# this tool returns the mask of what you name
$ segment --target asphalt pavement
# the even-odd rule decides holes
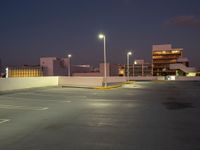
[[[0,150],[200,150],[200,98],[200,82],[167,82],[156,81],[154,82],[135,82],[133,85],[109,90],[104,90],[77,88],[65,88],[57,87],[34,89],[8,93],[0,95]]]

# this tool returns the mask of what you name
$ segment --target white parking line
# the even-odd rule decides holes
[[[16,98],[19,102],[19,100],[26,101],[35,101],[48,102],[52,102],[65,103],[69,103],[72,101],[66,100],[62,101],[64,100],[48,100],[34,99],[26,98],[20,97],[22,98],[18,97],[13,97],[7,96],[3,96],[1,97],[11,100],[15,100]]]
[[[22,106],[8,105],[0,104],[0,108],[5,109],[15,109],[28,110],[36,110],[41,111],[46,110],[49,108],[47,107],[36,107]]]
[[[0,124],[10,121],[10,119],[0,119]]]
[[[134,102],[139,100],[118,100],[104,99],[87,99],[84,101],[90,101],[99,102],[97,101],[104,102]]]

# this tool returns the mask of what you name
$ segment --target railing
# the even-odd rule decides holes
[[[186,73],[193,72],[194,72],[197,70],[193,67],[188,67],[182,64],[177,64],[179,63],[175,64],[170,64],[170,69],[179,69]]]

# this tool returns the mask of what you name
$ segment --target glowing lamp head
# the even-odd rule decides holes
[[[131,54],[132,56],[132,52],[130,51],[126,54],[130,56]]]
[[[99,38],[102,39],[106,36],[103,34],[99,34]]]
[[[70,54],[68,54],[68,58],[71,58],[73,56]]]

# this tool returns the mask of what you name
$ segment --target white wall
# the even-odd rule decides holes
[[[108,77],[107,80],[108,83],[113,83],[126,82],[127,81],[126,77],[121,77],[115,76],[117,77],[112,76],[114,77]]]
[[[91,87],[102,86],[103,81],[103,77],[61,77],[55,76],[53,77],[32,77],[12,78],[0,78],[0,92],[12,90],[18,90],[23,89],[40,87],[53,86],[68,86],[87,87]],[[134,79],[135,81],[144,80],[164,80],[164,77],[156,77],[150,76],[152,77],[130,77],[130,79]],[[126,77],[108,77],[107,80],[108,83],[111,83],[124,82],[126,81]],[[179,81],[200,81],[200,77],[176,77],[176,80]]]
[[[130,77],[130,80],[139,81],[145,81],[158,80],[163,80],[165,79],[160,77],[154,76],[137,76],[133,77]]]
[[[22,77],[20,78],[1,78],[0,81],[0,91],[18,90],[22,89],[33,88],[39,87],[52,86],[58,86],[58,77]]]
[[[193,77],[177,76],[175,77],[176,81],[200,81],[200,77],[199,76]]]
[[[71,76],[73,77],[59,77],[58,84],[60,86],[74,86],[85,87],[89,87],[102,86],[103,77],[75,77]]]
[[[74,76],[79,77],[102,77],[102,74],[98,72],[90,72],[86,73],[73,73],[73,78]]]

